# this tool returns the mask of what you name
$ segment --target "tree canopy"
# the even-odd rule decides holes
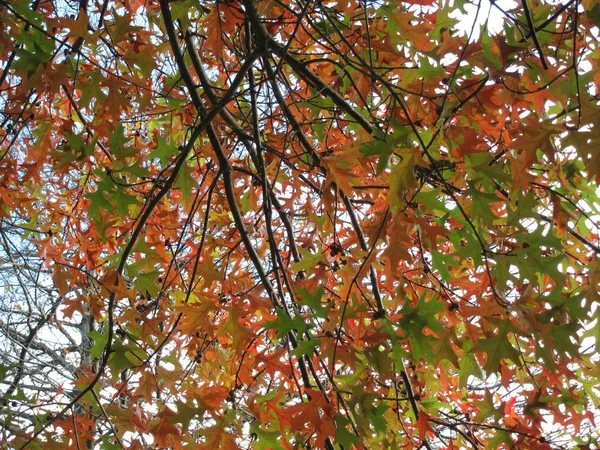
[[[600,6],[593,0],[407,0],[0,0],[0,275],[0,442],[3,448],[200,449],[525,449],[598,448],[600,420],[599,200],[600,166]]]

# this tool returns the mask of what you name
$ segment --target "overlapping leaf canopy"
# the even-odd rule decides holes
[[[0,215],[3,231],[17,233],[16,246],[35,242],[62,305],[42,320],[68,325],[90,320],[82,338],[91,339],[88,358],[73,359],[75,380],[54,393],[36,392],[35,387],[2,389],[3,446],[13,448],[234,448],[273,449],[310,448],[587,448],[597,442],[599,390],[598,320],[599,255],[600,107],[599,6],[592,0],[496,2],[454,0],[225,1],[109,0],[99,1],[1,0],[0,37],[2,131],[0,135]],[[11,384],[28,361],[2,366],[2,379]]]

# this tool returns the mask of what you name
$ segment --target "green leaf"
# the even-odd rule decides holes
[[[377,168],[377,174],[382,173],[388,166],[390,157],[392,154],[396,145],[390,138],[388,141],[375,139],[374,140],[362,143],[360,147],[360,152],[366,157],[377,155],[379,158]]]
[[[240,208],[243,215],[247,214],[250,210],[250,205],[251,207],[250,200],[250,193],[251,193],[250,189],[248,189],[241,195],[240,200]]]
[[[78,155],[74,152],[70,151],[65,151],[60,148],[49,152],[50,156],[57,161],[53,165],[54,170],[60,170],[65,168],[78,159]]]
[[[413,309],[409,304],[404,305],[401,311],[402,317],[400,321],[400,327],[404,335],[409,341],[411,345],[413,359],[419,360],[421,356],[425,356],[428,361],[434,361],[433,346],[437,339],[430,335],[426,335],[422,332],[426,326],[435,333],[441,334],[445,331],[443,327],[436,318],[437,314],[445,310],[445,304],[436,300],[425,301],[424,297],[421,297],[417,305]]]
[[[540,396],[539,401],[544,403],[545,402],[552,404],[557,404],[564,405],[570,408],[580,405],[583,406],[589,401],[586,397],[582,395],[574,396],[572,392],[568,389],[562,387],[558,387],[562,395],[556,396]]]
[[[493,158],[492,154],[488,152],[482,152],[480,153],[475,153],[467,155],[464,157],[470,178],[474,181],[483,178],[482,175],[492,180],[499,181],[511,181],[511,175],[503,168],[502,164],[497,164],[489,165]]]
[[[9,371],[16,367],[16,365],[4,365],[0,364],[0,383],[2,383],[6,378]]]
[[[586,10],[586,15],[593,21],[595,25],[600,27],[600,5],[598,2],[594,7],[587,11]]]
[[[192,403],[191,407],[185,402],[177,400],[175,403],[177,407],[177,415],[169,417],[169,422],[174,423],[181,423],[183,432],[187,432],[189,428],[190,422],[202,411]]]
[[[255,442],[252,443],[252,449],[257,450],[284,450],[285,448],[282,443],[282,435],[277,431],[270,432],[263,429],[258,421],[253,421],[250,426],[250,430],[255,436]],[[278,424],[271,423],[270,426],[275,426]]]
[[[416,76],[423,79],[428,80],[434,78],[439,77],[441,78],[445,76],[444,68],[440,64],[432,65],[431,61],[429,57],[419,57],[419,67],[416,72]]]
[[[467,387],[471,376],[484,381],[484,377],[480,367],[474,355],[470,351],[473,346],[472,342],[466,339],[463,343],[463,349],[464,353],[460,360],[459,381],[459,386],[463,388]]]
[[[392,373],[392,360],[389,355],[389,351],[383,347],[377,346],[364,347],[362,354],[358,353],[357,355],[360,359],[364,358],[365,367],[371,368],[375,370],[383,376],[388,375]]]
[[[291,265],[291,270],[297,272],[315,268],[319,264],[327,261],[326,257],[324,253],[319,251],[317,253],[313,254],[307,249],[300,251],[303,257],[302,260],[295,263]]]
[[[522,227],[520,220],[536,217],[536,212],[537,204],[532,191],[527,194],[518,198],[515,203],[515,207],[509,206],[507,213],[508,213],[508,218],[507,225],[516,226]]]
[[[23,17],[29,22],[41,28],[45,18],[44,14],[37,11],[32,8],[29,0],[21,0],[19,1],[15,1],[10,3],[11,6],[17,13]],[[36,29],[35,31],[39,33]]]
[[[110,436],[106,436],[102,437],[102,444],[101,448],[104,450],[122,450],[123,447],[116,442],[114,437]]]
[[[198,185],[192,174],[193,174],[193,169],[188,163],[184,163],[179,173],[176,181],[174,185],[175,188],[180,190],[183,196],[184,201],[188,202],[192,199],[192,195],[193,189],[197,187]]]
[[[109,199],[112,205],[114,205],[114,209],[119,215],[123,219],[131,216],[129,209],[129,206],[135,206],[140,204],[136,197],[130,195],[126,193],[122,187],[118,186],[114,193],[110,197]]]
[[[355,445],[359,445],[359,440],[357,436],[346,428],[351,424],[344,416],[337,414],[334,420],[337,426],[335,440],[341,445],[345,448],[350,449]]]
[[[86,160],[93,155],[97,140],[87,144],[85,143],[80,135],[65,133],[66,142],[55,150],[51,151],[50,154],[56,161],[53,167],[58,170],[65,168],[74,161],[82,161]]]
[[[321,345],[320,339],[315,339],[311,337],[311,339],[298,342],[298,346],[290,352],[292,356],[299,357],[306,355],[310,357],[314,354],[315,349]]]
[[[551,328],[549,332],[553,340],[555,349],[560,353],[564,354],[568,353],[573,357],[578,356],[580,347],[579,342],[578,331],[580,330],[580,326],[577,321],[573,321],[563,325],[556,325]]]
[[[450,281],[450,273],[449,268],[457,265],[457,263],[452,255],[451,255],[433,250],[431,252],[432,262],[431,266],[433,270],[438,272],[441,278],[445,281]]]
[[[157,278],[160,276],[160,272],[156,271],[153,271],[145,273],[139,273],[137,276],[137,283],[139,287],[142,294],[149,294],[153,297],[159,293],[161,289],[161,285],[157,282]]]
[[[81,83],[81,91],[80,106],[83,108],[89,108],[92,99],[96,99],[97,102],[102,102],[106,97],[106,95],[102,89],[102,84],[105,80],[105,78],[101,71],[92,71],[86,75],[90,78],[85,82]]]
[[[381,174],[384,170],[388,168],[390,158],[396,148],[407,144],[407,140],[409,132],[409,128],[404,126],[398,126],[397,130],[392,135],[387,136],[380,132],[375,132],[376,138],[370,141],[365,142],[360,145],[360,151],[362,155],[366,157],[373,156],[378,156],[377,174]]]
[[[132,20],[131,15],[127,13],[121,16],[117,14],[113,15],[113,22],[107,22],[107,26],[110,26],[111,33],[111,37],[115,43],[120,42],[125,39],[127,34],[132,31],[134,31],[136,27],[132,26],[131,23]]]
[[[432,347],[435,357],[434,361],[437,366],[442,360],[446,360],[451,362],[458,369],[460,366],[456,353],[452,347],[451,342],[452,334],[447,334],[449,335],[439,337],[436,342],[433,343]]]
[[[97,222],[101,221],[100,210],[112,211],[113,206],[107,199],[105,194],[109,194],[114,188],[114,184],[104,172],[97,171],[94,173],[100,173],[103,178],[98,184],[96,191],[85,195],[85,197],[91,201],[89,206],[88,211],[92,219]]]
[[[411,354],[402,348],[402,344],[403,339],[398,336],[397,329],[397,324],[393,322],[386,318],[379,320],[379,322],[381,325],[381,330],[389,335],[390,340],[392,349],[391,356],[393,361],[401,366],[402,366],[404,358],[411,358]]]
[[[594,345],[596,349],[596,352],[600,352],[600,310],[596,308],[595,316],[591,323],[587,324],[587,325],[583,334],[583,338],[590,338],[594,339]]]
[[[495,69],[502,70],[502,63],[496,56],[492,54],[491,47],[492,39],[487,29],[483,25],[481,30],[482,36],[481,40],[482,42],[482,47],[485,58],[494,65]]]
[[[492,393],[486,389],[483,399],[475,402],[475,404],[479,410],[479,412],[475,418],[475,420],[479,422],[484,423],[491,417],[498,421],[503,415],[502,408],[501,408],[494,404],[494,401]]]
[[[491,194],[479,191],[470,186],[468,193],[473,199],[471,214],[473,219],[478,218],[484,225],[492,225],[497,216],[493,212],[490,205],[493,202],[498,202],[500,199],[495,194]]]
[[[121,342],[117,341],[112,344],[112,353],[109,362],[110,366],[114,369],[115,376],[122,369],[130,368],[142,364],[147,357],[147,354],[139,347],[134,344],[124,344]]]
[[[387,422],[385,416],[386,411],[389,409],[389,406],[383,402],[379,402],[374,410],[368,411],[366,415],[368,420],[373,426],[374,430],[380,433],[385,433],[388,428]]]
[[[100,332],[96,330],[90,331],[92,332],[87,333],[88,337],[92,339],[93,345],[90,350],[90,354],[93,360],[99,358],[103,355],[105,348],[108,343],[108,335]]]
[[[140,164],[141,160],[137,160],[134,164],[127,166],[123,167],[122,171],[127,172],[136,176],[140,178],[144,178],[152,176],[151,175],[150,171],[145,167],[144,167]]]
[[[286,310],[280,307],[276,308],[277,314],[277,320],[268,322],[263,326],[267,329],[273,329],[277,330],[277,337],[280,339],[284,337],[289,331],[296,330],[300,334],[302,334],[308,330],[308,326],[302,317],[298,316],[293,318],[289,316]]]
[[[402,159],[399,163],[394,165],[388,178],[390,187],[388,197],[388,199],[392,212],[396,212],[404,203],[404,199],[409,190],[418,186],[418,182],[416,178],[414,170],[415,166],[422,164],[418,150],[414,149],[404,149],[399,152]]]
[[[50,53],[46,53],[37,43],[34,43],[33,48],[31,52],[21,48],[17,53],[19,58],[14,61],[12,69],[18,72],[26,72],[28,77],[30,77],[35,74],[40,66],[45,66],[50,60],[52,55]]]
[[[470,353],[476,353],[481,352],[486,353],[487,357],[485,368],[484,368],[487,375],[498,372],[500,361],[509,359],[518,366],[521,367],[520,355],[519,351],[513,347],[508,338],[508,332],[511,324],[507,321],[503,321],[495,336],[490,338],[480,339],[474,347],[470,351]]]
[[[319,287],[314,293],[310,293],[307,289],[300,288],[296,291],[302,300],[302,303],[310,307],[313,311],[316,317],[324,318],[328,317],[329,312],[334,304],[327,304],[326,306],[322,306],[323,288]]]
[[[136,148],[127,146],[131,139],[126,137],[124,133],[125,129],[123,124],[119,123],[111,135],[110,145],[110,149],[111,153],[115,156],[117,161],[122,161],[128,157],[135,156],[138,152]]]

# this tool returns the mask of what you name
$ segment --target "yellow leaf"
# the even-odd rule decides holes
[[[407,191],[418,186],[418,181],[416,178],[414,170],[415,166],[427,166],[419,152],[418,147],[414,149],[403,149],[399,150],[402,161],[398,164],[394,165],[388,177],[390,188],[388,199],[392,212],[395,212],[405,201]]]

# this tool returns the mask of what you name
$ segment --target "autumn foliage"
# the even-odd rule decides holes
[[[0,312],[0,341],[19,344],[0,358],[0,438],[3,448],[343,449],[528,449],[597,448],[600,428],[599,188],[600,178],[600,6],[593,0],[448,1],[444,0],[172,0],[0,0],[0,211],[3,257],[20,292],[43,291],[46,304],[34,315],[28,294]],[[39,267],[38,277],[20,277],[18,256],[30,245]]]

